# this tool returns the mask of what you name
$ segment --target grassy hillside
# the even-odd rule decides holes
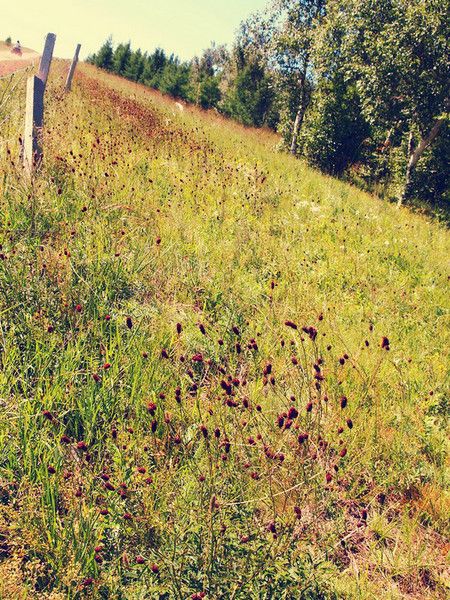
[[[61,92],[66,65],[56,63],[46,95],[45,167],[31,184],[24,180],[18,157],[25,81],[0,82],[1,257],[0,272],[0,598],[9,598],[413,598],[445,598],[448,579],[446,432],[448,391],[449,233],[442,227],[311,170],[290,156],[274,152],[278,139],[270,132],[247,130],[214,115],[181,106],[150,91],[80,64],[71,95]]]

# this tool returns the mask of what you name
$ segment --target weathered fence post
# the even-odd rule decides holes
[[[56,35],[50,32],[46,37],[44,49],[40,62],[38,75],[30,76],[27,82],[26,112],[25,119],[25,129],[23,145],[23,162],[27,173],[31,175],[35,167],[39,166],[42,158],[42,132],[44,116],[44,94],[51,63]]]
[[[79,53],[81,46],[81,44],[77,44],[77,46],[75,52],[68,74],[65,86],[65,89],[67,92],[71,90],[71,86],[72,80],[78,61]]]
[[[55,46],[56,35],[52,33],[48,33],[46,37],[43,54],[42,55],[37,76],[43,81],[45,87],[47,80],[49,72],[53,54],[54,44]]]
[[[28,78],[27,85],[25,124],[25,132],[23,144],[23,156],[25,169],[30,175],[35,167],[38,166],[42,156],[41,141],[41,135],[43,124],[43,103],[45,87],[41,79],[34,75]]]

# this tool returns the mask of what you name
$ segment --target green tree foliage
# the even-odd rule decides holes
[[[298,138],[311,97],[314,84],[311,57],[317,30],[320,26],[325,14],[325,0],[273,0],[266,26],[271,32],[268,51],[268,59],[273,68],[281,115],[279,128],[291,153],[296,154],[298,142]]]
[[[178,59],[172,56],[171,55],[165,66],[160,79],[158,87],[162,93],[168,94],[176,98],[188,100],[189,96],[189,78],[190,70],[189,65],[180,63]]]
[[[113,57],[114,53],[113,48],[112,39],[113,38],[109,37],[97,53],[92,56],[90,61],[98,67],[109,71],[113,70]]]
[[[141,80],[144,71],[145,63],[145,58],[142,53],[140,49],[139,49],[132,53],[127,64],[124,74],[124,76],[133,81],[137,82]]]
[[[300,135],[300,148],[310,162],[324,171],[336,175],[340,175],[352,164],[360,160],[364,145],[364,141],[369,133],[369,127],[361,114],[360,100],[354,85],[348,85],[338,73],[332,79],[321,82],[315,93],[315,97],[313,105],[306,115],[305,126]]]
[[[126,72],[132,55],[130,41],[126,44],[119,44],[114,51],[113,58],[113,71],[117,74],[126,76]]]
[[[196,57],[191,61],[190,70],[190,100],[206,109],[218,106],[222,96],[220,84],[229,58],[229,54],[224,46],[217,46],[213,43],[211,47],[205,50],[200,58]]]
[[[145,84],[158,89],[159,87],[159,82],[168,60],[163,49],[157,48],[152,54],[147,56],[144,63],[144,67],[141,79]]]
[[[242,23],[234,46],[227,64],[227,73],[224,78],[224,97],[221,108],[228,115],[246,125],[261,126],[276,126],[278,118],[275,100],[273,73],[270,69],[267,59],[266,52],[268,41],[268,30],[263,19],[256,15],[252,15],[246,22]]]
[[[224,102],[224,109],[227,114],[246,125],[262,126],[268,124],[273,98],[273,93],[270,86],[270,79],[266,74],[263,67],[255,61],[251,61],[243,66],[242,70],[239,70],[233,85],[230,90]]]
[[[446,127],[446,113],[449,109],[448,84],[450,77],[448,58],[449,18],[448,4],[431,0],[353,0],[346,2],[339,0],[329,0],[325,19],[314,46],[315,74],[318,84],[312,110],[316,113],[320,111],[322,82],[338,76],[359,96],[360,113],[351,132],[358,137],[358,128],[362,117],[368,126],[365,154],[356,157],[370,167],[366,181],[373,186],[381,175],[387,192],[403,199],[414,196],[429,200],[442,198],[448,188],[448,181],[441,177],[430,187],[428,176],[422,177],[416,166],[429,154],[427,161],[431,171],[437,171],[442,159],[442,144],[434,143]]]

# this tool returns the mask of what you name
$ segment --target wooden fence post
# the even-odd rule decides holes
[[[77,44],[77,46],[75,52],[68,74],[66,82],[65,87],[66,92],[69,92],[71,89],[72,79],[77,65],[81,44]]]
[[[43,117],[44,84],[39,77],[34,75],[28,78],[27,87],[25,125],[25,131],[23,145],[23,150],[24,166],[28,174],[32,173],[35,167],[39,166],[42,156],[42,139],[41,141],[43,122]]]
[[[40,62],[38,74],[29,77],[27,83],[26,109],[25,120],[25,128],[23,146],[23,161],[26,172],[31,175],[34,169],[39,166],[42,159],[42,132],[44,117],[44,94],[50,68],[56,36],[52,33],[48,33],[46,37],[44,49]]]
[[[43,82],[45,87],[47,80],[49,72],[53,54],[54,44],[55,46],[56,35],[52,33],[48,33],[45,40],[44,50],[41,58],[37,77],[38,76]]]

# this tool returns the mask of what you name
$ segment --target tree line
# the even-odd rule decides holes
[[[285,149],[327,173],[345,177],[363,188],[400,202],[420,200],[436,206],[448,206],[449,90],[449,42],[450,4],[441,0],[272,0],[264,11],[254,14],[241,24],[231,48],[213,43],[203,54],[188,61],[183,61],[159,48],[150,53],[132,49],[130,43],[121,43],[114,47],[111,38],[88,60],[97,66],[208,109],[213,108],[245,125],[271,128],[280,132]]]

